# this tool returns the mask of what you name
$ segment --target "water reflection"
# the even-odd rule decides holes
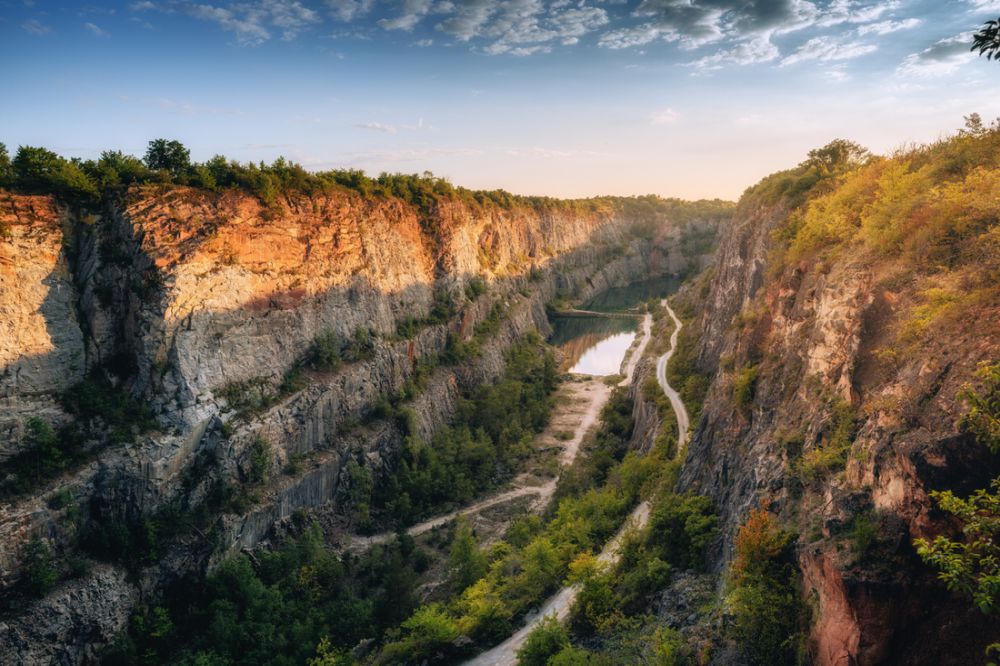
[[[555,331],[549,342],[560,349],[562,357],[561,371],[592,375],[609,375],[618,373],[626,352],[636,337],[637,322],[632,319],[611,319],[595,317],[557,317],[552,321]]]
[[[612,288],[598,294],[582,307],[582,309],[605,312],[624,311],[635,307],[652,299],[662,299],[676,292],[682,281],[679,277],[669,275],[632,283],[624,287]]]

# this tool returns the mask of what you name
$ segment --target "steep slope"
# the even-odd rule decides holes
[[[733,539],[751,508],[764,506],[798,532],[797,553],[804,598],[813,611],[810,658],[816,664],[954,664],[979,662],[986,644],[1000,637],[997,620],[974,609],[968,600],[948,593],[916,555],[911,541],[953,529],[929,497],[932,490],[952,489],[963,494],[984,486],[1000,472],[1000,459],[957,426],[967,407],[958,396],[964,385],[975,384],[978,364],[1000,359],[1000,270],[998,132],[963,135],[907,154],[843,164],[832,170],[814,160],[765,180],[745,194],[718,252],[711,285],[700,320],[699,367],[714,376],[681,478],[681,488],[710,495],[720,512],[721,537],[712,556],[717,571],[724,571],[732,556]]]

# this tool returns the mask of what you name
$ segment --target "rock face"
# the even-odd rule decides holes
[[[775,256],[775,229],[787,223],[788,208],[782,203],[764,203],[751,196],[743,200],[717,252],[713,279],[701,321],[700,365],[714,378],[681,475],[681,487],[711,496],[720,512],[722,533],[712,558],[717,572],[729,562],[733,537],[750,509],[765,503],[799,531],[798,550],[805,598],[813,609],[812,660],[818,664],[940,664],[979,663],[986,643],[1000,639],[1000,628],[967,601],[948,594],[916,556],[911,540],[938,534],[950,528],[928,498],[931,490],[949,488],[964,492],[983,487],[1000,472],[1000,461],[956,428],[964,408],[955,395],[972,379],[978,363],[999,358],[1000,307],[985,302],[975,318],[916,339],[900,338],[915,288],[911,281],[899,279],[900,267],[886,258],[839,256],[833,261],[779,265]],[[843,467],[809,473],[802,461],[830,444],[842,424],[850,433]],[[756,376],[751,400],[741,403],[733,392],[739,376],[751,368]],[[876,526],[876,542],[859,547],[852,535],[858,523]]]
[[[690,268],[670,245],[680,237],[669,225],[657,244],[632,232],[633,222],[610,208],[451,203],[428,215],[395,198],[365,198],[347,191],[289,197],[270,207],[238,191],[216,194],[176,187],[148,187],[131,192],[100,217],[79,219],[59,209],[50,199],[0,193],[0,265],[0,461],[23,449],[26,420],[37,416],[55,425],[73,418],[61,408],[58,394],[94,370],[110,376],[120,390],[151,406],[161,430],[136,434],[130,445],[110,445],[96,434],[89,444],[97,459],[48,483],[30,496],[15,496],[0,503],[0,589],[17,584],[23,544],[40,535],[60,554],[73,554],[80,531],[92,523],[131,521],[166,509],[194,513],[206,506],[219,487],[245,484],[251,471],[251,451],[267,442],[263,468],[252,473],[266,478],[246,508],[218,515],[209,538],[179,538],[170,543],[158,563],[129,578],[116,567],[102,564],[0,622],[0,663],[85,663],[122,628],[135,605],[151,601],[182,576],[203,571],[230,553],[260,544],[276,523],[303,509],[336,510],[346,461],[357,460],[378,480],[399,453],[403,435],[397,422],[378,415],[379,400],[400,392],[419,364],[433,364],[452,336],[470,337],[477,324],[501,312],[499,331],[480,342],[480,354],[454,366],[435,366],[422,393],[406,405],[420,433],[428,438],[452,417],[460,394],[503,374],[505,351],[528,331],[548,332],[544,304],[558,295],[582,298],[665,270]],[[295,370],[318,335],[331,330],[346,341],[361,328],[371,333],[371,349],[333,371]],[[489,285],[483,295],[464,289],[472,277]],[[251,412],[239,403],[245,393],[258,396]],[[396,334],[407,321],[408,338]]]
[[[0,241],[0,402],[0,462],[17,452],[24,420],[30,415],[42,415],[53,419],[58,413],[49,396],[82,379],[86,364],[84,337],[77,316],[78,293],[70,269],[65,243],[63,217],[48,197],[14,196],[0,192],[0,229],[7,229],[7,238]]]

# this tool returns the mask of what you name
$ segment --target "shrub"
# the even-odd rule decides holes
[[[478,276],[472,276],[467,282],[465,286],[465,295],[468,300],[473,301],[477,299],[481,295],[486,292],[486,284],[482,277]]]
[[[977,375],[983,387],[978,391],[969,386],[960,393],[960,397],[968,403],[968,410],[959,423],[962,430],[974,436],[977,441],[995,453],[1000,451],[1000,363],[985,363],[980,365]]]
[[[27,588],[32,595],[39,597],[43,596],[55,586],[58,578],[58,571],[54,565],[51,550],[45,541],[36,536],[29,541],[23,548],[21,555],[21,561],[24,571]]]
[[[265,439],[259,436],[251,442],[249,457],[249,481],[254,484],[262,484],[267,482],[269,478],[272,461],[272,451],[271,444]]]
[[[732,387],[734,404],[740,408],[746,407],[754,399],[756,385],[758,374],[758,369],[756,365],[747,365],[737,372],[734,378]]]
[[[803,627],[807,625],[804,615],[806,611],[801,602],[793,550],[794,534],[781,528],[776,519],[765,509],[752,511],[738,533],[734,542],[735,554],[729,573],[729,591],[725,602],[733,618],[728,634],[735,641],[746,658],[753,664],[794,664],[803,638]]]
[[[811,481],[821,478],[834,471],[841,469],[845,466],[854,438],[857,420],[853,407],[839,398],[833,404],[829,428],[819,444],[805,453],[797,463],[797,472],[804,481]]]
[[[341,365],[342,359],[341,351],[342,345],[340,338],[334,331],[328,329],[315,337],[309,348],[307,355],[307,362],[316,370],[327,372],[335,370]]]
[[[551,658],[570,645],[569,635],[565,627],[553,616],[548,616],[538,623],[536,627],[530,632],[521,648],[517,652],[518,663],[523,666],[546,666]]]

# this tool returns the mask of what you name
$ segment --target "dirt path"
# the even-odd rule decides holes
[[[465,666],[512,666],[517,663],[517,653],[533,629],[547,616],[553,615],[561,622],[567,618],[578,591],[577,586],[567,586],[548,599],[523,627],[502,643],[466,662]],[[679,450],[686,444],[689,418],[685,407],[679,396],[667,381],[665,371],[667,362],[676,348],[678,335],[682,324],[664,298],[662,304],[677,325],[670,338],[670,349],[657,360],[657,377],[661,387],[669,398],[677,419],[679,432],[678,443]],[[650,508],[648,502],[642,502],[633,511],[615,536],[606,544],[598,559],[611,566],[619,559],[619,547],[625,533],[632,528],[642,529],[648,520]],[[646,315],[643,322],[644,337],[641,347],[629,362],[629,378],[649,339],[650,315]]]
[[[561,385],[556,395],[556,406],[546,428],[534,441],[537,448],[561,447],[558,462],[560,467],[567,467],[574,462],[584,438],[597,422],[601,411],[609,398],[613,388],[604,383],[604,377],[575,378]],[[407,534],[416,537],[461,517],[478,513],[488,508],[530,495],[537,496],[532,503],[532,509],[540,509],[551,499],[556,489],[557,477],[541,483],[530,474],[521,474],[513,480],[511,488],[454,511],[427,520],[407,528]],[[636,367],[651,338],[652,316],[647,313],[642,319],[638,344],[634,344],[623,371],[624,378],[617,384],[622,387],[630,385]],[[396,535],[394,531],[368,536],[353,536],[345,548],[356,553],[362,552],[374,545],[390,542]],[[572,431],[572,438],[563,440],[560,434]]]
[[[684,326],[664,298],[661,302],[675,323],[675,328],[670,337],[670,349],[657,360],[656,374],[659,385],[669,399],[678,422],[678,450],[683,449],[687,441],[689,426],[689,416],[683,403],[677,391],[669,385],[666,375],[667,364],[675,351],[680,330]]]

